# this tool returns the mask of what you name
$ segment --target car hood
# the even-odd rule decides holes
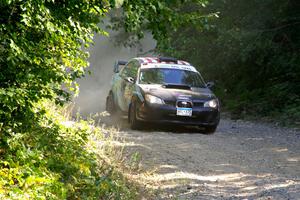
[[[139,85],[143,92],[149,94],[162,98],[164,100],[171,101],[175,101],[179,99],[183,99],[202,100],[208,100],[216,97],[215,96],[208,88],[191,88],[191,90],[184,89],[166,88],[161,85]]]

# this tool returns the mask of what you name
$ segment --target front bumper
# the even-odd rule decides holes
[[[220,114],[219,110],[211,108],[201,107],[193,107],[192,116],[176,116],[177,109],[175,106],[167,105],[166,104],[162,105],[153,105],[145,103],[142,103],[137,106],[137,119],[141,121],[159,123],[164,123],[177,124],[188,125],[211,126],[218,126],[220,119]]]

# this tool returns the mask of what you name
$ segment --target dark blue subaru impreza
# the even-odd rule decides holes
[[[206,133],[213,133],[216,129],[219,123],[220,117],[220,112],[219,101],[209,88],[211,87],[212,83],[205,83],[199,72],[187,62],[171,58],[162,57],[158,58],[148,57],[139,57],[131,59],[129,62],[120,61],[116,63],[114,70],[115,73],[112,80],[112,86],[106,100],[106,110],[112,114],[119,110],[127,114],[130,125],[132,129],[136,129],[140,128],[143,122],[165,123],[200,126],[204,129]]]

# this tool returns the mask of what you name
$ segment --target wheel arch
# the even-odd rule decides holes
[[[135,93],[134,92],[131,98],[131,100],[128,107],[128,113],[127,111],[128,115],[128,123],[130,120],[130,110],[133,103],[135,103],[140,100],[137,94]]]

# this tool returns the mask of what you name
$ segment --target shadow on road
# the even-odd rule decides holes
[[[300,151],[299,134],[289,133],[284,129],[280,129],[255,123],[240,122],[223,119],[215,135],[193,134],[201,132],[197,128],[168,125],[163,126],[146,124],[142,131],[134,131],[129,128],[126,117],[110,118],[111,117],[101,118],[101,123],[106,126],[117,127],[121,139],[118,144],[123,150],[127,166],[136,166],[129,177],[153,193],[153,199],[257,199],[261,200],[276,199],[287,199],[292,200],[300,199]]]

